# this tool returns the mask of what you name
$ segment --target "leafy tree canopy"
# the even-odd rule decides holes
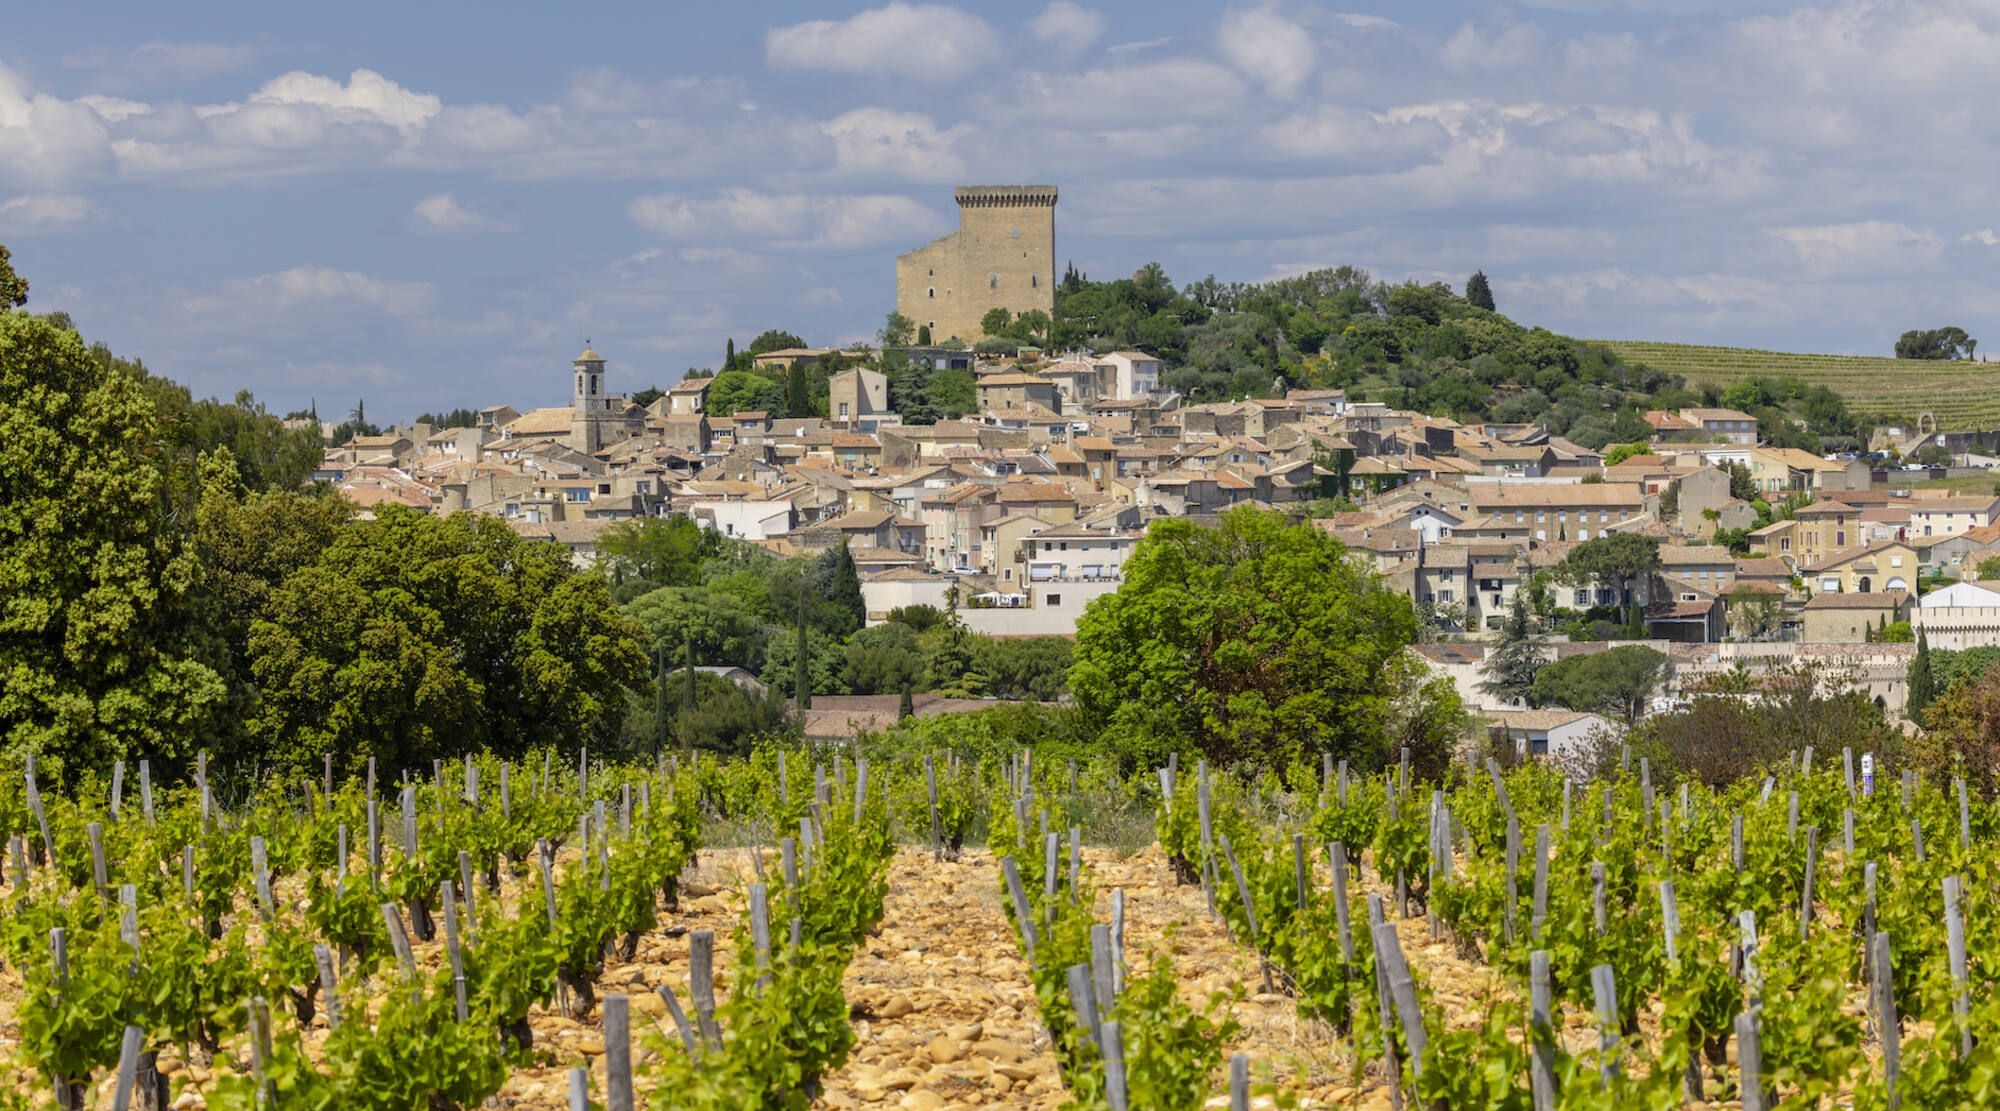
[[[1933,329],[1919,329],[1907,331],[1898,338],[1894,350],[1895,357],[1901,359],[1930,360],[1971,359],[1978,343],[1956,325]]]
[[[1567,657],[1550,663],[1538,672],[1532,685],[1536,703],[1610,715],[1630,725],[1644,715],[1663,678],[1667,661],[1666,655],[1644,645],[1623,645],[1599,652]]]
[[[160,455],[160,416],[139,380],[92,356],[75,332],[25,313],[0,312],[0,736],[9,747],[52,750],[88,765],[139,752],[182,757],[225,700],[225,683],[215,666],[192,657],[186,639],[201,568],[186,536],[168,527],[174,477]]]
[[[1335,539],[1311,524],[1287,524],[1280,514],[1245,507],[1229,511],[1212,527],[1177,518],[1157,523],[1127,563],[1120,590],[1092,604],[1079,621],[1070,684],[1079,707],[1114,749],[1134,764],[1160,760],[1166,752],[1189,747],[1220,763],[1254,756],[1280,763],[1289,756],[1321,751],[1343,754],[1368,764],[1381,758],[1394,712],[1393,700],[1412,658],[1403,650],[1416,636],[1416,616],[1407,598],[1384,589]]]
[[[795,334],[780,330],[773,329],[762,332],[749,343],[747,353],[753,356],[779,350],[806,348],[807,344],[804,339]]]
[[[262,700],[249,729],[266,765],[315,766],[325,753],[352,768],[372,754],[392,767],[427,767],[430,760],[481,747],[516,754],[551,740],[601,744],[617,738],[627,689],[645,679],[647,662],[638,627],[615,611],[604,578],[576,570],[561,546],[526,540],[495,518],[461,514],[441,518],[391,505],[344,528],[313,562],[285,577],[250,630],[249,657]]]
[[[11,255],[4,244],[0,244],[0,312],[25,305],[27,301],[29,285],[26,278],[18,274],[11,265]]]

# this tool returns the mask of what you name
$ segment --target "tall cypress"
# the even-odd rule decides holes
[[[812,399],[806,366],[802,360],[793,360],[787,375],[786,394],[787,416],[795,418],[811,417],[812,413]]]
[[[798,710],[803,711],[811,706],[811,694],[808,669],[808,633],[806,619],[806,586],[802,581],[799,585],[799,612],[797,628],[797,647],[795,667],[794,688],[795,703]]]
[[[1476,307],[1490,311],[1495,311],[1495,303],[1488,279],[1482,270],[1475,272],[1467,282],[1465,289],[1465,300]]]
[[[732,336],[726,341],[726,355],[722,370],[726,371],[736,369],[737,356]]]
[[[1920,628],[1917,635],[1917,651],[1908,671],[1905,715],[1908,719],[1921,723],[1923,711],[1936,699],[1937,692],[1926,632]]]

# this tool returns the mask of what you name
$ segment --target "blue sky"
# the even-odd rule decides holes
[[[1549,0],[1513,7],[1449,4],[1191,6],[1158,3],[594,5],[582,13],[541,4],[63,4],[14,23],[0,49],[0,236],[33,284],[31,308],[70,310],[87,334],[213,395],[249,389],[276,408],[348,409],[359,396],[383,419],[451,405],[560,403],[569,359],[587,336],[608,356],[617,387],[672,381],[771,326],[827,344],[869,336],[893,303],[893,255],[950,228],[954,183],[1057,182],[1058,254],[1099,278],[1159,260],[1173,277],[1255,280],[1330,264],[1460,285],[1474,267],[1489,273],[1503,312],[1573,334],[1884,353],[1901,330],[1955,323],[1981,337],[2000,308],[2000,214],[1992,210],[2000,158],[2000,3]]]

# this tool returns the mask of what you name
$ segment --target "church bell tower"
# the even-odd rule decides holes
[[[587,346],[572,364],[574,381],[570,446],[585,454],[594,454],[606,445],[605,419],[609,414],[609,402],[605,390],[605,360],[591,347]]]

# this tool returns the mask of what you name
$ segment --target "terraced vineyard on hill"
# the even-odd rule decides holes
[[[1804,354],[1728,347],[1648,342],[1602,341],[1624,358],[1682,375],[1691,386],[1712,384],[1722,386],[1748,377],[1792,377],[1827,386],[1843,397],[1855,415],[1879,421],[1897,419],[1914,421],[1923,411],[1934,414],[1943,430],[1986,430],[2000,428],[2000,364],[1969,361],[1920,361],[1878,357]]]

